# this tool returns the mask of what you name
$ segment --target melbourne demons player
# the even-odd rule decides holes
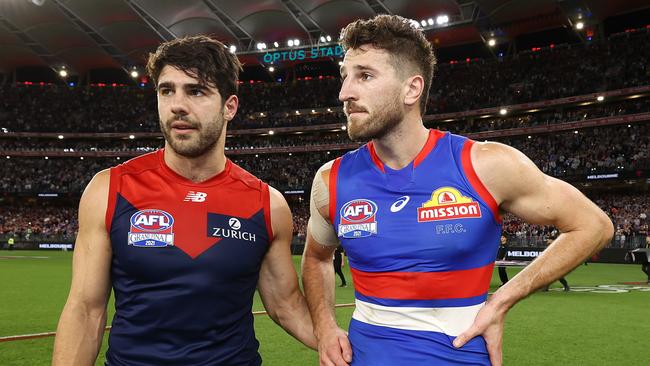
[[[224,154],[227,121],[234,117],[238,107],[237,80],[242,65],[221,43],[202,36],[174,40],[163,44],[150,56],[147,69],[156,86],[161,129],[165,138],[165,148],[98,173],[90,182],[81,199],[79,213],[80,226],[73,257],[73,275],[70,293],[59,322],[53,356],[53,365],[93,365],[101,345],[105,326],[107,301],[112,287],[115,295],[115,311],[106,358],[106,365],[261,365],[253,327],[252,302],[256,286],[270,316],[289,333],[308,346],[316,348],[311,320],[305,300],[299,288],[289,249],[292,236],[292,220],[288,205],[280,193],[230,161]]]
[[[402,17],[381,15],[369,20],[358,20],[343,28],[341,42],[346,52],[341,70],[342,82],[339,98],[344,104],[348,134],[352,140],[370,141],[364,146],[322,166],[315,176],[311,193],[311,216],[308,226],[307,245],[303,257],[303,282],[317,337],[321,365],[371,365],[394,366],[425,365],[501,365],[504,316],[515,303],[546,284],[559,278],[609,241],[613,231],[612,223],[599,208],[570,185],[545,175],[522,153],[503,144],[475,142],[464,137],[425,128],[422,121],[435,64],[433,52],[423,33]],[[508,211],[532,223],[554,225],[563,232],[541,256],[488,299],[487,295],[501,232],[501,211]],[[333,309],[334,283],[331,263],[332,253],[340,243],[347,254],[355,288],[356,306],[349,328],[349,335],[337,326]]]

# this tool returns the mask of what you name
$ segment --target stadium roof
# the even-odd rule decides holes
[[[581,16],[589,24],[596,24],[609,17],[648,6],[647,0],[615,1],[587,0],[529,0],[523,1],[501,0],[417,0],[265,0],[259,1],[223,0],[0,0],[0,72],[28,66],[57,68],[65,66],[73,73],[81,74],[93,69],[110,68],[124,69],[144,63],[145,57],[162,41],[193,34],[209,34],[229,45],[235,45],[241,58],[256,60],[255,46],[258,42],[286,44],[287,39],[300,39],[303,45],[317,45],[320,37],[329,35],[335,41],[341,28],[354,19],[371,17],[381,13],[398,14],[424,23],[429,37],[439,48],[482,41],[491,33],[508,40],[520,35],[570,25]],[[443,14],[448,16],[450,22],[441,27],[436,24],[436,17]]]

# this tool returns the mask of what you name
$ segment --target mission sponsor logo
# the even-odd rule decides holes
[[[418,217],[418,222],[427,222],[465,218],[481,218],[481,213],[478,202],[473,201],[470,197],[463,196],[457,189],[450,187],[442,187],[433,192],[430,200],[425,202],[417,209]]]
[[[377,204],[371,200],[363,199],[358,199],[347,202],[340,208],[340,223],[338,227],[338,236],[345,238],[360,238],[369,236],[377,233],[377,223],[376,216],[378,209]]]
[[[128,234],[128,245],[139,247],[160,247],[173,246],[174,241],[173,226],[174,220],[171,214],[161,210],[153,209],[141,210],[132,215],[130,219],[130,230]]]

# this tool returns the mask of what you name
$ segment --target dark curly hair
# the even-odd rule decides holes
[[[154,84],[158,85],[158,79],[163,68],[168,65],[183,71],[189,76],[197,78],[201,84],[217,88],[224,102],[229,96],[237,94],[239,73],[242,69],[242,65],[234,54],[232,54],[224,44],[206,36],[200,35],[175,39],[161,44],[154,53],[150,53],[146,68],[148,73]]]
[[[386,50],[391,56],[391,62],[398,72],[413,72],[421,75],[424,80],[424,89],[420,101],[421,115],[425,114],[427,101],[436,62],[436,58],[431,45],[421,30],[416,28],[412,23],[413,21],[397,15],[380,15],[368,20],[357,20],[349,24],[341,30],[340,43],[345,51],[358,48],[364,45],[371,45],[376,48]],[[404,69],[404,65],[406,61],[413,67]]]

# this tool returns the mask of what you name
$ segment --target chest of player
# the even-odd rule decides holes
[[[166,277],[191,276],[200,276],[207,285],[210,281],[227,282],[248,277],[255,279],[269,244],[269,237],[263,203],[260,196],[225,187],[196,189],[162,181],[157,183],[158,190],[142,189],[141,185],[127,180],[122,182],[121,188],[117,194],[110,232],[113,255],[113,268],[114,272],[146,282],[158,283]]]
[[[366,188],[363,195],[356,194],[342,195],[341,204],[337,205],[338,217],[337,234],[350,260],[359,268],[369,268],[387,270],[395,270],[397,266],[401,266],[400,260],[405,259],[405,263],[413,261],[428,261],[435,268],[436,264],[444,266],[451,261],[461,261],[482,255],[482,244],[494,248],[493,243],[484,243],[483,238],[495,227],[491,216],[486,213],[487,207],[467,194],[451,186],[435,186],[427,189],[423,187],[400,192],[390,192],[379,190],[372,192]]]
[[[428,271],[445,271],[452,262],[458,267],[472,267],[479,263],[487,263],[495,259],[500,227],[488,206],[467,180],[450,152],[443,149],[444,145],[433,151],[415,170],[411,165],[399,171],[393,171],[388,168],[381,172],[362,154],[341,160],[336,183],[335,229],[353,267],[367,271],[407,271],[412,267],[422,268],[423,263]]]

